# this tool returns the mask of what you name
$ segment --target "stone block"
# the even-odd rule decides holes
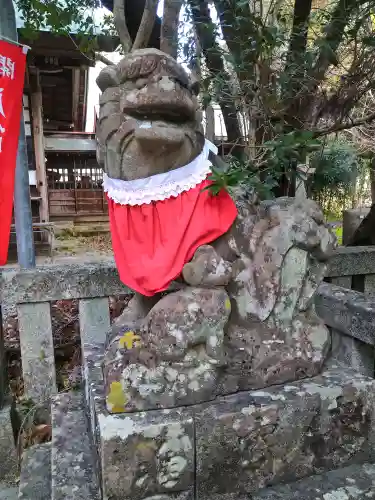
[[[375,293],[375,274],[369,274],[365,276],[364,285],[364,293],[368,295],[374,295]]]
[[[375,466],[371,464],[355,465],[308,478],[289,485],[285,485],[274,488],[267,489],[251,498],[251,500],[368,500],[375,499],[374,477],[375,473]]]
[[[100,453],[104,493],[112,500],[131,498],[132,491],[136,491],[140,494],[145,490],[142,500],[194,500],[193,478],[194,474],[194,450],[189,448],[194,446],[193,433],[193,422],[188,411],[182,413],[174,411],[163,411],[117,416],[109,415],[106,408],[105,399],[103,374],[101,362],[104,354],[104,344],[83,345],[83,361],[85,385],[85,394],[90,417],[90,428],[92,439]],[[165,493],[153,493],[162,489],[155,478],[156,468],[161,471],[169,469],[171,474],[175,477],[184,461],[187,455],[186,489],[182,491],[168,491],[175,489],[182,483],[184,487],[184,480],[179,481],[174,488],[164,488]],[[169,439],[171,450],[169,463],[162,448],[161,440],[157,438],[155,442],[146,435],[156,433],[165,434],[167,428],[172,423],[172,435],[176,432],[181,421],[181,428],[187,429],[190,446],[186,438],[181,441],[181,437]],[[123,438],[124,432],[129,431],[129,422],[134,422],[134,435]],[[182,461],[173,457],[173,453],[184,447]],[[133,484],[140,478],[140,487],[145,482],[143,490],[138,486]],[[151,479],[142,480],[149,469]],[[122,463],[118,455],[123,456],[124,450],[126,463]],[[152,457],[157,447],[160,451],[159,455]],[[127,441],[131,447],[130,453],[126,451]],[[142,437],[142,428],[146,429]],[[115,440],[117,431],[119,440]],[[148,446],[152,454],[148,454]],[[127,469],[130,462],[131,469]],[[141,465],[137,471],[137,464]]]
[[[22,459],[19,492],[19,498],[22,500],[51,500],[51,443],[45,443],[45,444],[34,446],[24,451]]]
[[[104,497],[113,500],[142,500],[150,497],[164,499],[166,494],[169,498],[189,498],[194,488],[195,469],[194,460],[194,435],[193,420],[188,410],[184,409],[180,411],[171,410],[153,411],[128,415],[110,415],[105,410],[97,416],[97,423],[100,442],[100,460],[102,468],[102,481]]]
[[[92,447],[92,443],[90,438],[88,422],[86,418],[84,399],[82,393],[63,393],[54,397],[52,401],[52,426],[53,430],[52,437],[52,500],[64,500],[70,497],[76,500],[97,500],[101,499],[99,481],[96,466],[96,452]]]
[[[128,288],[121,283],[114,262],[105,262],[98,264],[90,264],[48,265],[28,270],[5,269],[0,279],[0,289],[2,296],[2,303],[5,299],[8,304],[13,303],[17,304],[21,303],[44,302],[65,299],[75,299],[102,297],[132,293]]]
[[[315,378],[271,388],[228,396],[205,406],[196,415],[196,477],[198,498],[206,498],[213,494],[254,494],[262,488],[284,482],[292,482],[304,477],[353,464],[372,460],[374,440],[374,399],[375,381],[354,372],[346,371],[336,367]]]
[[[329,268],[326,277],[336,277],[360,275],[373,274],[375,267],[375,249],[373,246],[349,247],[342,246],[337,249],[329,261]]]
[[[324,321],[326,325],[364,342],[371,345],[375,345],[375,305],[373,300],[362,293],[353,290],[349,290],[333,285],[326,283],[321,284],[315,297],[315,304],[317,313]]]
[[[110,326],[110,322],[108,298],[94,298],[92,299],[83,299],[79,301],[79,316],[80,324],[81,344],[90,344],[105,341],[107,332]]]
[[[54,394],[57,392],[56,381],[55,364],[50,307],[50,303],[27,304],[22,304],[17,307],[18,315],[22,361],[22,368],[26,397],[37,403],[45,402]]]
[[[332,329],[332,358],[342,363],[356,371],[366,376],[370,377],[374,377],[374,364],[375,362],[374,347],[352,337],[344,334],[337,330]]]
[[[214,495],[199,499],[202,500],[309,500],[368,500],[375,499],[374,477],[375,471],[375,466],[371,464],[365,464],[361,465],[355,465],[336,470],[331,471],[324,474],[312,476],[292,483],[264,489],[253,496],[232,494]]]

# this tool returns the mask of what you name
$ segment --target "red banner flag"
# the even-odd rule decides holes
[[[6,264],[8,251],[12,213],[16,162],[21,116],[23,105],[23,93],[27,48],[0,40],[0,265]]]

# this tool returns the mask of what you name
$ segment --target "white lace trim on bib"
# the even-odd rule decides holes
[[[129,181],[110,178],[107,174],[103,173],[103,188],[110,199],[119,204],[132,206],[136,205],[149,204],[153,201],[161,201],[171,197],[176,197],[182,193],[193,188],[203,181],[211,171],[211,163],[208,158],[210,150],[217,155],[217,147],[206,139],[202,152],[193,161],[186,165],[168,172],[151,176],[146,178]]]

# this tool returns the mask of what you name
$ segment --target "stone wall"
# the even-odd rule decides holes
[[[375,303],[374,299],[354,290],[350,290],[324,282],[320,287],[315,301],[317,313],[331,330],[332,340],[332,357],[344,364],[367,376],[374,377],[374,356],[375,334]]]

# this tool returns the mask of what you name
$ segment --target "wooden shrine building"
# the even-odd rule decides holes
[[[30,188],[33,211],[33,217],[41,223],[63,220],[77,220],[81,218],[94,221],[107,218],[107,208],[102,189],[102,172],[96,161],[94,133],[85,133],[89,68],[95,64],[94,58],[81,52],[72,38],[54,35],[48,32],[41,32],[38,38],[30,43],[26,40],[20,40],[31,46],[28,56],[27,72],[24,96],[24,114],[28,147]]]

